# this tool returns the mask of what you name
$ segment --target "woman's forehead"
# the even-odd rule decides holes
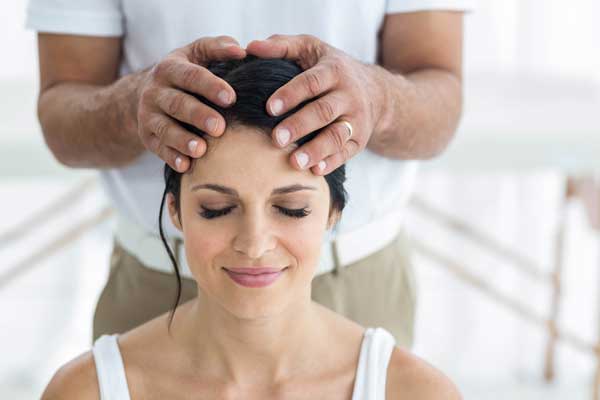
[[[324,181],[324,177],[315,175],[309,170],[299,171],[292,166],[289,159],[291,152],[296,146],[283,149],[276,147],[268,134],[255,128],[238,126],[227,129],[221,137],[209,139],[208,147],[211,148],[203,156],[193,161],[193,167],[186,176],[187,186],[210,183],[219,183],[223,185],[260,189],[271,189],[293,183],[316,187],[320,190]]]

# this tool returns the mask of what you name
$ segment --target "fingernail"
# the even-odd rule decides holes
[[[318,165],[319,170],[322,171],[326,168],[326,162],[323,160],[319,162]]]
[[[192,140],[188,143],[188,147],[191,152],[194,153],[197,147],[198,143],[196,140]]]
[[[226,90],[223,90],[218,93],[218,97],[221,102],[225,104],[230,104],[231,100],[231,98],[229,94]]]
[[[291,134],[290,134],[289,130],[288,130],[284,128],[279,128],[276,133],[276,137],[278,142],[281,146],[285,146],[288,142],[290,138]]]
[[[182,161],[180,157],[176,157],[175,163],[176,163],[177,170],[180,170],[181,169],[181,165]]]
[[[299,152],[295,155],[297,162],[301,168],[304,168],[307,164],[309,160],[309,158],[307,154],[303,152]]]
[[[213,132],[216,130],[217,122],[218,122],[216,118],[212,117],[208,117],[205,122],[205,126],[207,130],[208,131],[212,133]]]
[[[271,105],[271,113],[275,116],[279,115],[279,114],[283,109],[283,101],[279,99],[275,99],[270,103]]]

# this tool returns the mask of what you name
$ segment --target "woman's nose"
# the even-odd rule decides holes
[[[248,257],[252,259],[258,259],[271,250],[275,249],[276,245],[276,239],[267,221],[261,216],[247,216],[241,223],[233,244],[235,250],[243,253]]]

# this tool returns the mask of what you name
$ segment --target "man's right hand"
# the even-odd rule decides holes
[[[138,102],[137,111],[138,131],[141,141],[146,148],[156,154],[178,172],[186,172],[190,165],[190,157],[199,158],[206,150],[206,142],[177,123],[175,119],[192,125],[212,136],[219,136],[225,131],[225,122],[222,116],[212,108],[204,104],[186,92],[196,93],[221,106],[229,106],[236,102],[235,91],[227,82],[211,73],[205,66],[211,61],[245,58],[246,53],[236,40],[228,36],[221,36],[200,39],[173,51],[146,72],[146,76],[138,90]]]

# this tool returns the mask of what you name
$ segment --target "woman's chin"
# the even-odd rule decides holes
[[[245,301],[227,302],[230,304],[225,304],[225,308],[238,319],[248,321],[258,321],[267,319],[273,317],[282,313],[288,305],[285,298],[276,302],[272,300],[266,302],[264,301],[260,301],[249,299]]]

